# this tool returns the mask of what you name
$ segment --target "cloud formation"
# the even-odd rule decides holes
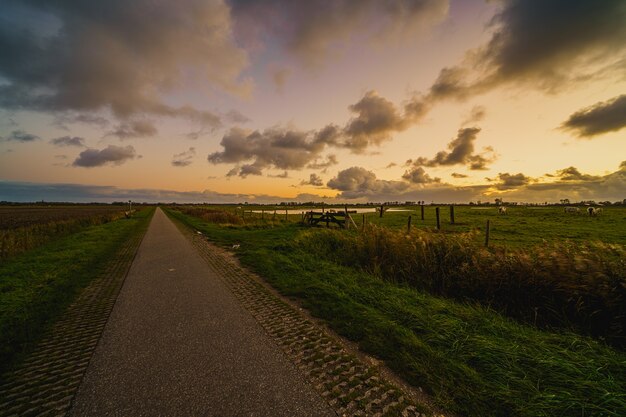
[[[584,138],[590,138],[601,134],[620,130],[626,127],[626,93],[607,101],[597,103],[591,106],[578,111],[571,115],[561,126],[562,129],[571,131],[578,136]]]
[[[311,173],[309,179],[310,180],[305,180],[301,181],[300,185],[305,185],[320,186],[324,186],[323,181],[321,177],[314,173]]]
[[[353,153],[359,154],[374,146],[380,146],[382,142],[391,139],[392,133],[403,131],[422,117],[427,110],[418,97],[406,102],[403,113],[390,101],[371,89],[356,103],[348,107],[355,114],[343,128],[331,123],[319,130],[303,131],[290,128],[272,128],[262,131],[252,131],[240,128],[233,128],[224,135],[220,143],[224,150],[210,154],[207,159],[212,163],[234,163],[240,166],[232,171],[227,176],[238,175],[244,177],[248,175],[261,175],[264,169],[271,168],[298,170],[304,167],[316,169],[325,169],[337,163],[336,156],[331,154],[322,159],[322,152],[327,148],[347,149]]]
[[[600,176],[595,176],[581,173],[576,167],[571,166],[557,171],[555,175],[546,175],[552,177],[558,177],[562,181],[592,181],[597,180],[601,178]]]
[[[378,145],[382,142],[389,139],[391,132],[404,130],[407,126],[407,122],[398,112],[394,104],[388,100],[379,95],[374,91],[368,91],[362,99],[348,108],[357,115],[350,120],[344,130],[346,137],[345,146],[360,153],[372,144]]]
[[[431,159],[420,157],[414,160],[407,161],[407,163],[417,167],[424,166],[431,167],[461,165],[466,165],[472,170],[483,170],[487,169],[487,165],[495,161],[496,158],[495,153],[491,147],[484,148],[483,152],[479,154],[475,153],[474,142],[477,138],[477,136],[481,129],[476,127],[458,129],[457,137],[448,144],[448,151],[440,151]]]
[[[237,175],[244,177],[251,175],[262,175],[263,169],[272,168],[284,170],[298,170],[316,162],[327,145],[334,142],[336,138],[336,134],[325,129],[318,131],[304,132],[296,130],[280,128],[268,129],[262,132],[233,127],[228,133],[224,135],[220,143],[224,151],[212,153],[208,157],[208,161],[215,164],[220,163],[234,163],[239,165],[229,172],[228,176]]]
[[[454,172],[454,173],[451,174],[452,177],[458,179],[466,178],[469,176],[464,174]]]
[[[497,188],[503,190],[514,188],[518,188],[525,185],[535,181],[533,178],[527,176],[522,173],[515,174],[505,173],[499,173],[496,179],[486,178],[490,181],[494,181]]]
[[[56,146],[65,147],[82,147],[86,146],[85,143],[85,138],[80,137],[63,136],[65,137],[61,137],[55,138],[50,140],[50,143]]]
[[[402,178],[412,183],[417,184],[422,184],[437,183],[441,182],[441,179],[437,177],[433,178],[428,175],[422,167],[417,167],[410,170],[405,171]]]
[[[195,157],[196,152],[194,147],[190,147],[188,150],[174,155],[171,162],[172,166],[179,167],[185,167],[190,165],[193,161],[194,155]]]
[[[22,130],[14,130],[8,135],[1,138],[2,140],[6,141],[23,142],[21,143],[32,142],[40,140],[40,137],[36,135],[28,133]]]
[[[121,120],[139,114],[150,114],[160,116],[182,117],[213,126],[219,123],[219,116],[188,106],[171,106],[162,100],[163,93],[182,86],[192,75],[199,81],[233,92],[241,92],[248,87],[238,78],[247,64],[247,55],[232,39],[232,22],[228,5],[222,1],[185,0],[174,2],[143,0],[132,1],[113,0],[106,3],[73,1],[57,2],[32,1],[3,3],[3,16],[0,27],[0,76],[5,81],[0,87],[0,108],[52,112],[74,112],[82,114],[100,110],[110,111]]]
[[[349,199],[360,198],[375,198],[381,195],[392,195],[402,193],[409,189],[409,184],[403,181],[393,181],[377,179],[376,174],[361,167],[352,167],[341,171],[333,178],[327,182],[327,187],[336,190],[341,191],[340,197]]]
[[[463,62],[456,66],[443,68],[428,94],[430,101],[449,98],[463,99],[505,84],[527,85],[549,92],[555,92],[573,83],[610,76],[624,77],[624,66],[614,65],[625,58],[626,48],[626,4],[620,0],[608,0],[600,2],[589,0],[551,0],[539,1],[517,0],[504,0],[500,9],[491,21],[492,37],[486,45],[468,52]]]
[[[127,161],[138,157],[133,146],[122,147],[113,145],[110,145],[102,150],[94,149],[88,149],[80,153],[78,157],[74,161],[72,165],[76,167],[97,167],[109,164],[110,165],[120,165]]]
[[[150,137],[155,136],[158,132],[157,128],[155,127],[153,123],[147,120],[132,120],[134,121],[125,122],[118,125],[111,131],[106,134],[106,136],[113,136],[122,140],[134,138]]]
[[[352,37],[359,36],[382,40],[390,38],[395,39],[412,35],[443,20],[448,13],[448,0],[390,0],[383,2],[375,0],[337,0],[333,1],[317,0],[298,2],[287,0],[231,0],[238,35],[244,43],[257,44],[260,38],[267,42],[277,42],[307,65],[320,65],[332,53],[348,45]]]

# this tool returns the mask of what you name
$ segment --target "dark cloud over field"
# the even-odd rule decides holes
[[[191,165],[196,152],[194,147],[190,147],[187,151],[174,155],[171,162],[172,166],[179,167],[185,167]]]
[[[562,129],[571,131],[579,137],[590,138],[601,134],[620,130],[626,127],[626,94],[604,102],[597,103],[591,106],[576,112],[569,117],[561,126]]]
[[[56,146],[65,147],[85,147],[85,138],[79,137],[63,136],[65,137],[61,137],[55,138],[50,140],[50,143]]]
[[[441,182],[441,178],[433,178],[428,175],[422,167],[417,167],[407,171],[403,174],[402,178],[412,183],[417,184],[421,184],[436,183]]]
[[[326,146],[334,142],[336,135],[329,132],[325,129],[315,132],[305,132],[283,128],[268,129],[262,132],[237,128],[233,128],[223,137],[220,143],[223,148],[223,152],[216,152],[208,155],[208,161],[215,164],[220,163],[233,163],[241,166],[228,174],[245,177],[249,175],[261,175],[264,169],[273,168],[288,170],[296,170],[301,169],[310,164],[316,164]]]
[[[340,197],[350,199],[366,197],[376,198],[380,195],[391,195],[403,193],[410,187],[408,183],[401,181],[379,180],[373,172],[360,167],[352,167],[341,171],[336,176],[327,182],[327,187],[341,192]]]
[[[269,42],[276,41],[307,64],[317,65],[342,46],[347,46],[353,37],[358,36],[381,39],[388,37],[396,38],[413,35],[421,29],[432,26],[445,18],[448,10],[448,0],[391,0],[383,2],[375,0],[338,0],[334,1],[312,0],[301,2],[286,0],[231,0],[237,31],[244,43],[257,43],[260,38]]]
[[[137,158],[138,156],[133,146],[122,147],[113,145],[110,145],[102,150],[94,149],[88,149],[80,153],[78,157],[73,161],[73,166],[78,167],[97,167],[109,164],[112,165],[120,165],[129,160]]]
[[[9,135],[1,137],[0,138],[5,141],[10,141],[26,143],[27,142],[33,142],[41,139],[36,135],[28,133],[22,130],[13,130]]]
[[[0,76],[5,81],[0,87],[0,107],[5,109],[59,112],[73,111],[82,114],[107,109],[120,119],[143,113],[161,116],[182,117],[213,126],[219,124],[219,116],[188,106],[172,106],[161,100],[162,93],[179,87],[193,73],[197,79],[230,91],[241,91],[245,86],[239,80],[240,73],[247,66],[247,54],[230,38],[232,24],[228,5],[221,1],[186,0],[173,2],[143,0],[95,2],[74,1],[54,2],[33,0],[28,2],[8,1],[3,3],[0,21]]]
[[[529,85],[546,91],[553,92],[569,87],[571,83],[609,76],[624,77],[624,67],[614,64],[625,58],[626,46],[626,2],[619,0],[592,1],[587,0],[503,0],[501,9],[492,20],[491,27],[494,31],[490,41],[485,45],[469,52],[461,64],[443,69],[428,93],[431,100],[447,98],[463,99],[504,84]]]
[[[431,159],[423,157],[407,161],[407,163],[416,167],[423,166],[432,167],[458,165],[466,165],[472,170],[482,170],[487,169],[487,165],[495,161],[496,158],[495,153],[491,147],[484,148],[483,152],[479,154],[475,153],[474,142],[477,138],[480,128],[473,127],[460,129],[457,134],[457,137],[448,144],[448,151],[440,151]]]
[[[348,107],[354,115],[342,128],[332,123],[319,130],[303,131],[291,128],[273,128],[262,131],[252,131],[240,128],[234,128],[224,135],[220,143],[224,150],[209,155],[208,160],[212,163],[231,163],[238,164],[239,168],[230,172],[231,176],[261,175],[264,169],[271,168],[298,170],[304,168],[324,169],[337,163],[336,155],[329,155],[322,159],[322,152],[327,148],[347,149],[353,153],[360,154],[390,139],[393,133],[403,131],[422,117],[426,110],[418,103],[412,100],[406,103],[402,113],[395,105],[372,90],[367,92],[358,102]],[[481,157],[475,154],[474,161],[479,161]]]
[[[495,182],[495,186],[499,189],[505,189],[518,188],[525,185],[535,181],[533,178],[527,176],[522,173],[515,174],[505,173],[499,173],[496,179],[492,179],[488,178],[489,181]]]

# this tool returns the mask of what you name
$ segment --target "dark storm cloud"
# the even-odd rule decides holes
[[[27,142],[33,142],[41,139],[36,135],[28,133],[22,130],[13,130],[9,135],[1,137],[0,138],[5,141],[10,141],[26,143]]]
[[[626,57],[626,2],[619,0],[592,1],[594,0],[504,0],[500,10],[493,18],[490,25],[494,33],[486,45],[468,52],[463,62],[456,66],[444,68],[430,90],[428,99],[435,100],[446,98],[464,99],[474,94],[483,92],[500,85],[508,83],[527,85],[551,92],[567,87],[569,83],[597,78],[614,76],[623,77],[626,72],[623,66],[615,65]]]
[[[172,166],[179,167],[185,167],[190,165],[193,161],[194,155],[195,157],[196,152],[194,147],[190,147],[188,150],[174,155],[171,162]]]
[[[50,143],[56,146],[66,147],[70,146],[81,147],[85,147],[85,139],[81,137],[75,137],[66,136],[62,137],[56,138],[50,140]]]
[[[600,102],[572,114],[561,126],[562,129],[572,131],[579,137],[590,138],[601,134],[619,130],[626,127],[626,94],[604,102]]]
[[[323,181],[321,177],[314,173],[311,173],[309,179],[310,180],[305,180],[301,181],[300,185],[301,185],[324,186]]]
[[[402,178],[412,183],[417,184],[422,184],[437,183],[441,182],[441,179],[437,177],[433,178],[428,175],[422,167],[418,167],[408,170],[403,174]]]
[[[80,153],[78,157],[74,161],[72,165],[76,167],[96,167],[108,164],[113,165],[120,165],[127,161],[138,157],[133,146],[120,147],[120,146],[109,145],[109,146],[101,150],[95,149],[88,149]]]
[[[457,134],[457,137],[448,144],[448,151],[440,151],[431,159],[420,157],[414,160],[407,161],[407,163],[416,167],[423,166],[432,167],[458,165],[466,165],[472,170],[482,170],[487,169],[487,165],[496,160],[493,149],[487,146],[481,154],[475,154],[474,143],[481,128],[473,127],[460,129]]]
[[[338,0],[334,1],[312,0],[301,2],[286,0],[231,0],[238,35],[243,42],[255,44],[261,39],[269,42],[276,41],[307,64],[319,64],[339,47],[345,46],[357,35],[380,39],[401,37],[414,34],[421,29],[432,26],[445,18],[448,10],[448,0],[390,0],[383,2],[376,0]]]
[[[146,137],[154,136],[159,132],[152,122],[145,120],[134,120],[136,121],[125,122],[118,125],[111,131],[106,134],[106,136],[113,136],[122,140],[126,139]]]
[[[239,91],[243,86],[237,79],[247,64],[247,55],[231,38],[231,20],[228,6],[222,1],[185,0],[174,2],[143,0],[132,1],[116,0],[104,2],[65,1],[61,2],[37,1],[22,2],[9,0],[3,3],[0,21],[0,76],[5,82],[0,87],[0,107],[7,109],[61,112],[74,111],[79,113],[108,110],[121,119],[144,113],[162,116],[182,117],[211,126],[219,125],[219,116],[188,106],[173,107],[162,102],[162,94],[180,86],[193,70],[199,80],[232,91]]]

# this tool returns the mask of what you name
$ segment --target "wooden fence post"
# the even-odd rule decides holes
[[[273,222],[276,218],[276,209],[274,210],[273,219],[272,218]]]
[[[451,205],[450,208],[450,220],[451,224],[455,224],[454,209],[454,205]]]
[[[490,229],[490,220],[487,220],[486,226],[485,243],[485,247],[488,247],[489,243]]]
[[[410,233],[411,227],[412,216],[410,214],[408,217],[407,229],[407,233]]]
[[[344,213],[345,217],[344,218],[344,228],[347,229],[349,228],[349,222],[348,224],[349,219],[348,212],[348,208],[346,204],[344,208]]]
[[[423,222],[424,218],[424,206],[422,203],[421,208],[421,219]]]
[[[289,210],[285,209],[285,220],[287,223],[288,219],[288,211]]]
[[[381,205],[380,210],[380,218],[382,218],[384,213],[384,205]]]
[[[436,207],[436,224],[437,230],[440,230],[440,208],[438,207]]]

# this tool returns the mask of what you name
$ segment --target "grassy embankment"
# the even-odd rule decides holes
[[[46,327],[53,323],[55,319],[73,300],[82,288],[88,285],[91,280],[104,270],[107,264],[115,261],[114,257],[118,249],[132,237],[144,232],[154,211],[153,207],[136,212],[130,220],[124,218],[94,226],[85,227],[75,233],[55,239],[34,249],[11,258],[0,263],[0,371],[9,368],[22,352],[26,352],[38,339]]]
[[[415,289],[402,282],[396,283],[385,280],[380,271],[368,271],[338,261],[340,257],[329,256],[328,247],[315,248],[321,241],[338,242],[324,237],[326,231],[303,228],[294,223],[255,224],[223,226],[211,223],[219,215],[211,215],[203,220],[169,210],[170,215],[203,232],[212,240],[224,246],[240,244],[238,255],[242,262],[259,273],[285,295],[297,298],[312,314],[323,319],[340,334],[358,343],[361,349],[382,359],[409,382],[430,392],[438,405],[463,415],[498,416],[626,415],[626,354],[599,341],[565,330],[544,330],[512,320],[476,302],[462,302]]]

